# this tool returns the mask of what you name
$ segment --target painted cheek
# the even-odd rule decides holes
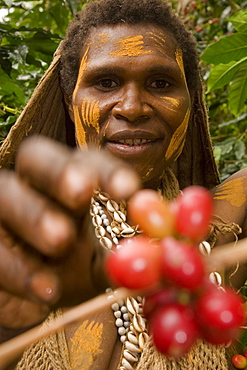
[[[170,111],[173,112],[177,113],[180,106],[180,102],[179,99],[163,96],[165,97],[162,97],[163,102],[164,100],[164,105],[165,109]]]
[[[75,117],[76,125],[76,138],[79,145],[80,146],[87,144],[92,144],[95,146],[99,147],[100,143],[99,135],[100,133],[100,124],[99,126],[100,112],[99,103],[98,101],[85,98],[82,102],[80,107],[74,106]]]
[[[190,102],[190,107],[191,105],[190,94],[187,83],[185,71],[184,67],[182,51],[179,49],[177,49],[175,53],[176,60],[181,72],[183,80],[184,80],[184,86],[186,90],[187,94],[187,98],[188,98]]]
[[[169,145],[165,155],[165,160],[167,161],[173,158],[174,160],[175,161],[181,153],[184,145],[185,137],[189,121],[190,115],[190,109],[187,109],[187,111],[183,120],[174,133],[172,137]]]
[[[173,135],[165,155],[166,162],[172,158],[175,161],[181,153],[184,145],[186,132],[188,127],[190,116],[191,109],[188,108],[183,119],[182,123],[178,126]],[[185,74],[183,61],[182,52],[180,49],[177,49],[175,53],[176,60],[182,74],[182,75],[188,96],[188,100],[190,103],[190,97]],[[178,112],[179,107],[183,105],[181,101],[177,99],[167,97],[163,97],[163,99],[167,104],[166,108],[167,108],[174,112]]]
[[[99,121],[100,115],[99,103],[95,100],[91,101],[90,99],[84,99],[81,106],[81,110],[82,118],[84,125],[88,127],[92,126],[96,132],[98,135],[100,131]]]
[[[181,71],[183,78],[185,82],[187,88],[187,84],[186,77],[184,67],[182,51],[179,49],[177,49],[175,53],[176,60],[179,67]]]
[[[74,105],[73,104],[74,117],[75,131],[76,141],[79,147],[85,146],[86,144],[86,133],[84,128],[83,125],[78,106]]]
[[[74,115],[75,132],[76,138],[77,143],[79,147],[86,145],[86,133],[83,126],[79,108],[75,103],[83,74],[87,66],[88,53],[89,51],[90,46],[88,46],[81,61],[77,80],[72,99]]]
[[[99,103],[95,100],[84,98],[82,103],[76,102],[79,100],[78,95],[81,80],[82,80],[84,72],[88,64],[88,53],[90,48],[90,44],[87,48],[81,61],[77,82],[73,94],[73,106],[75,125],[76,140],[79,147],[85,146],[89,143],[99,147],[99,134],[100,130],[99,121],[100,116]]]

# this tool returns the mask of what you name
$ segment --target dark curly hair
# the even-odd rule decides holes
[[[183,54],[185,72],[188,85],[190,92],[195,91],[198,87],[199,79],[198,62],[198,58],[196,50],[196,44],[193,38],[182,22],[173,12],[168,4],[163,0],[91,0],[77,13],[74,19],[70,24],[67,31],[66,37],[61,47],[61,85],[63,90],[69,99],[71,99],[75,87],[80,64],[81,55],[82,49],[93,27],[99,27],[107,25],[114,25],[123,23],[132,24],[151,24],[171,33],[174,37]]]

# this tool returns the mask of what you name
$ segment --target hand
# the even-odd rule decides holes
[[[98,294],[108,286],[107,278],[104,273],[104,260],[105,250],[99,246],[93,232],[89,215],[90,200],[93,189],[100,188],[114,197],[119,199],[128,197],[138,189],[139,181],[136,174],[124,164],[111,157],[107,156],[102,152],[92,151],[70,150],[62,145],[42,137],[28,139],[21,145],[16,162],[16,172],[0,170],[0,326],[19,329],[31,326],[43,320],[51,310],[59,306],[70,306],[86,300]]]

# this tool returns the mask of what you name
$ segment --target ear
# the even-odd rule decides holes
[[[74,112],[73,105],[70,98],[69,99],[68,95],[64,94],[64,101],[69,115],[71,120],[74,122]]]

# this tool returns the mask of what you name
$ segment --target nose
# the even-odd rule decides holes
[[[113,116],[118,119],[124,119],[130,122],[136,122],[145,119],[151,118],[153,114],[153,110],[152,106],[147,103],[144,99],[145,93],[141,91],[137,86],[130,86],[125,89],[119,100],[114,106],[112,110]]]

